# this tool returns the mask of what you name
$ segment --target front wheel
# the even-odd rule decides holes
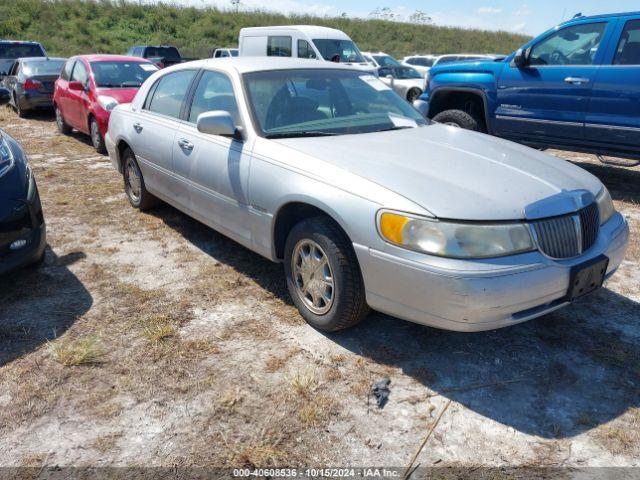
[[[462,110],[457,110],[447,110],[439,113],[432,119],[436,122],[469,130],[480,131],[480,122],[472,115]]]
[[[299,222],[291,231],[286,241],[284,262],[287,285],[294,303],[305,320],[313,327],[322,331],[331,332],[354,326],[367,316],[369,309],[366,303],[364,285],[358,263],[350,241],[338,226],[327,217],[315,217]]]
[[[123,171],[124,189],[130,203],[133,207],[143,211],[150,209],[158,203],[158,199],[146,190],[145,183],[134,154],[128,147],[123,154]]]
[[[91,117],[90,120],[90,132],[92,144],[98,153],[102,154],[106,154],[106,148],[104,138],[100,132],[98,124],[95,118]]]

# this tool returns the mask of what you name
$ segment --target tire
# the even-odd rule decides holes
[[[123,173],[124,189],[130,203],[133,207],[143,211],[149,210],[160,202],[158,199],[146,190],[143,177],[134,154],[131,149],[127,148],[123,154]]]
[[[92,144],[96,151],[101,154],[105,154],[106,152],[105,140],[100,132],[96,119],[94,117],[90,117],[89,124],[89,128]]]
[[[18,98],[17,98],[14,93],[14,108],[16,113],[19,118],[23,118],[27,117],[28,112],[29,111],[22,108],[21,107]]]
[[[477,131],[481,131],[479,120],[467,112],[460,110],[446,110],[437,114],[433,119],[436,122],[469,130]]]
[[[418,88],[411,88],[408,92],[406,98],[408,102],[412,104],[413,102],[419,98],[422,93],[422,90]]]
[[[284,258],[285,274],[288,288],[294,304],[308,324],[318,330],[332,332],[351,327],[363,320],[370,310],[366,302],[364,285],[356,256],[350,241],[344,233],[333,221],[326,217],[319,216],[303,220],[293,227],[286,240]],[[316,275],[322,273],[322,281]],[[305,254],[309,260],[303,261]],[[315,298],[323,299],[316,303]]]
[[[54,108],[56,120],[56,124],[59,132],[64,135],[68,135],[71,133],[72,129],[65,121],[61,111],[57,105],[54,105]]]

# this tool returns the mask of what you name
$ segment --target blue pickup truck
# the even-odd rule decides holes
[[[579,16],[544,33],[501,61],[455,63],[432,68],[427,75],[424,93],[415,105],[427,116],[437,121],[502,137],[538,148],[558,148],[640,160],[640,12],[587,17]]]

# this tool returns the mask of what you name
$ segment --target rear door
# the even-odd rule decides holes
[[[564,143],[584,140],[584,123],[591,90],[599,68],[604,56],[606,43],[616,22],[598,21],[594,20],[567,26],[549,34],[530,47],[529,61],[526,67],[519,68],[513,64],[506,65],[498,81],[496,119],[496,133],[503,136]]]
[[[152,191],[186,205],[187,196],[182,185],[176,180],[173,162],[173,146],[175,137],[181,123],[181,115],[187,93],[198,70],[180,70],[160,77],[149,91],[142,108],[136,116],[127,117],[131,124],[130,140],[148,188]]]
[[[597,143],[613,150],[625,150],[634,151],[637,155],[640,147],[640,15],[619,21],[614,38],[604,62],[595,80],[586,120],[585,134],[588,141]]]

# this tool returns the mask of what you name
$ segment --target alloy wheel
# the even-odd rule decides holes
[[[302,239],[295,245],[291,261],[291,267],[296,293],[310,311],[317,315],[326,314],[332,307],[335,296],[335,280],[326,254],[317,242],[309,239]]]
[[[127,163],[126,170],[126,179],[127,189],[134,202],[137,203],[141,200],[141,180],[139,170],[130,158]]]

